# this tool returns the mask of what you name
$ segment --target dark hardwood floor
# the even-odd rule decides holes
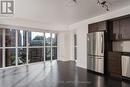
[[[44,63],[46,64],[41,63],[37,63],[19,67],[15,68],[3,69],[0,70],[0,87],[130,87],[130,83],[128,82],[124,82],[119,80],[109,79],[111,78],[106,78],[103,76],[94,74],[94,73],[89,72],[88,73],[86,69],[80,68],[75,66],[75,62],[71,62],[53,61],[52,63],[48,62]]]

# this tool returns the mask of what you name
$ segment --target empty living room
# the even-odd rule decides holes
[[[0,87],[130,87],[130,0],[0,0]]]

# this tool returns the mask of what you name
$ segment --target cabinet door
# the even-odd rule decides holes
[[[113,22],[113,40],[119,40],[120,32],[120,21],[118,20],[114,21]]]
[[[121,67],[121,53],[115,52],[109,52],[108,57],[108,67],[109,71],[108,69],[110,75],[117,76],[121,76],[122,73],[120,72],[122,72]]]
[[[87,27],[89,27],[88,31],[89,33],[98,31],[98,24],[96,23],[92,24],[88,24],[90,25]]]
[[[98,25],[98,30],[106,30],[107,26],[106,21],[102,21],[104,22],[99,22]]]
[[[120,31],[121,39],[124,40],[129,40],[130,38],[130,18],[127,18],[120,20]]]
[[[105,21],[102,22],[94,23],[93,24],[89,24],[89,33],[94,32],[102,31],[106,30],[107,26],[107,22]]]

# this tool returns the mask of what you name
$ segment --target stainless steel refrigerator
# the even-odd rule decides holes
[[[88,33],[87,36],[87,69],[93,71],[100,73],[102,73],[103,75],[104,71],[104,32],[96,32],[92,33]]]

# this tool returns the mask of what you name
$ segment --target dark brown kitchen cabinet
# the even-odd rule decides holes
[[[123,40],[130,40],[130,18],[127,18],[120,20],[120,39]]]
[[[120,26],[119,28],[120,24],[120,21],[118,20],[114,21],[113,22],[113,38],[111,39],[115,40],[119,40],[120,34]]]
[[[98,30],[106,30],[107,28],[107,22],[105,21],[101,22],[99,22],[98,25]]]
[[[109,52],[108,55],[108,72],[111,76],[120,77],[121,77],[122,72],[121,67],[121,53],[119,52]]]
[[[102,31],[106,30],[107,26],[107,22],[106,21],[102,21],[104,22],[100,22],[91,24],[88,25],[88,31],[89,33],[94,32]]]
[[[130,40],[130,17],[126,17],[128,18],[124,18],[116,20],[113,21],[113,33],[112,40]]]
[[[98,24],[96,23],[92,23],[94,24],[89,24],[88,27],[88,31],[89,33],[98,31]]]

